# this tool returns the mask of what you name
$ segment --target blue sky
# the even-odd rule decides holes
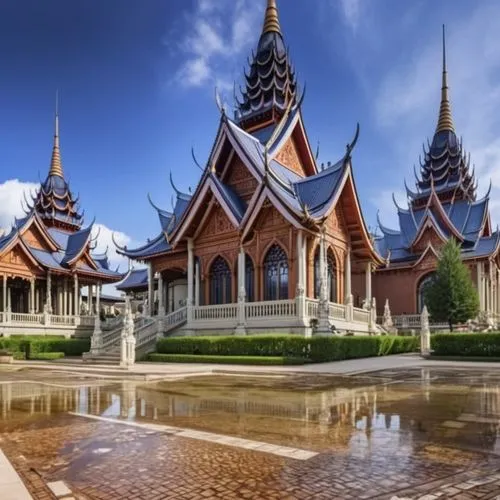
[[[45,178],[51,155],[55,90],[60,92],[61,144],[64,169],[74,191],[79,193],[89,221],[95,215],[102,226],[101,247],[110,243],[111,231],[118,232],[120,240],[134,246],[157,234],[160,226],[147,200],[148,191],[157,204],[169,210],[173,191],[167,179],[171,170],[180,189],[196,185],[199,173],[189,154],[193,146],[200,163],[204,163],[216,133],[219,117],[214,97],[215,86],[231,108],[233,82],[241,83],[243,70],[260,33],[265,0],[87,0],[83,2],[24,0],[2,0],[0,7],[0,44],[2,56],[0,87],[0,226],[8,226],[14,215],[19,214],[22,191],[35,187],[39,174]],[[455,125],[473,159],[480,179],[479,193],[486,191],[490,177],[493,181],[492,212],[495,225],[500,219],[500,206],[496,200],[500,187],[500,58],[499,3],[494,0],[413,0],[278,0],[282,27],[302,84],[308,84],[303,111],[313,149],[320,141],[320,162],[339,159],[360,121],[362,134],[354,155],[354,171],[362,206],[369,226],[374,227],[378,209],[386,226],[395,225],[395,212],[391,193],[404,205],[404,178],[412,181],[412,168],[427,137],[432,137],[437,118],[441,73],[441,23],[447,24],[449,75]]]

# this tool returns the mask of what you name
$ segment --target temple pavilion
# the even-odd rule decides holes
[[[362,215],[354,181],[352,158],[360,127],[337,161],[320,164],[307,136],[302,110],[304,99],[284,39],[275,0],[268,0],[262,32],[256,49],[244,78],[245,84],[231,118],[219,101],[220,118],[212,150],[201,169],[202,173],[193,194],[183,193],[172,184],[176,194],[173,208],[170,212],[153,204],[159,220],[159,232],[140,248],[119,247],[119,252],[133,260],[146,264],[148,271],[148,312],[161,318],[164,331],[186,335],[209,332],[250,333],[277,331],[307,334],[329,333],[333,330],[363,332],[376,331],[371,288],[372,271],[385,262],[377,252]],[[120,286],[125,289],[144,284],[144,272],[137,270]]]
[[[379,227],[382,234],[375,239],[376,249],[385,261],[385,265],[378,269],[374,279],[374,293],[380,307],[388,298],[393,315],[420,313],[423,307],[424,290],[436,269],[439,250],[449,238],[455,238],[460,245],[463,261],[467,264],[479,292],[480,310],[490,318],[500,312],[499,294],[500,268],[499,264],[500,232],[492,230],[489,209],[489,197],[491,186],[483,197],[477,197],[477,184],[470,154],[466,153],[462,140],[456,133],[450,105],[444,27],[443,29],[443,59],[441,100],[437,125],[432,142],[424,146],[423,156],[419,157],[419,168],[415,169],[415,186],[410,188],[405,184],[408,202],[407,208],[396,206],[399,224],[398,229],[389,229],[379,219]]]
[[[93,222],[85,227],[83,215],[79,210],[78,198],[74,197],[65,178],[61,158],[59,140],[59,117],[56,109],[54,140],[50,168],[46,178],[29,200],[25,197],[25,216],[15,220],[10,231],[0,238],[0,333],[7,335],[14,333],[52,333],[73,334],[78,331],[87,329],[90,336],[94,324],[94,313],[99,310],[100,289],[102,285],[122,280],[124,275],[110,268],[107,255],[94,253],[97,239],[92,237]],[[81,292],[82,287],[88,287],[89,307],[82,309]]]

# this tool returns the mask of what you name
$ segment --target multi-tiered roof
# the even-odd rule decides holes
[[[461,244],[463,259],[484,257],[495,253],[499,249],[500,235],[498,231],[492,233],[489,211],[489,189],[485,196],[478,200],[476,196],[477,186],[473,168],[471,171],[470,156],[464,150],[462,140],[457,138],[452,116],[449,92],[444,27],[443,30],[443,63],[441,101],[438,122],[432,142],[424,150],[424,157],[420,159],[420,171],[415,173],[415,189],[411,189],[405,184],[408,201],[408,209],[397,206],[399,222],[399,231],[387,228],[378,220],[382,235],[375,240],[378,251],[387,260],[389,267],[414,265],[429,251],[435,252],[435,246],[439,240],[444,242],[452,236]]]
[[[184,238],[193,236],[195,227],[202,223],[210,197],[214,197],[224,210],[234,229],[240,233],[243,240],[251,235],[260,210],[267,199],[294,227],[318,230],[345,194],[349,199],[349,209],[343,211],[346,225],[350,228],[353,253],[360,257],[381,262],[373,247],[360,210],[352,174],[351,155],[358,138],[359,129],[339,161],[320,167],[311,149],[304,126],[301,107],[304,96],[298,97],[296,78],[283,39],[275,0],[268,0],[263,29],[246,79],[246,89],[242,91],[243,101],[237,103],[234,120],[230,119],[222,107],[218,133],[195,192],[191,195],[176,191],[176,202],[172,211],[168,212],[155,206],[160,220],[161,232],[142,247],[135,249],[119,248],[119,252],[135,260],[147,260],[172,251]],[[237,191],[231,183],[232,169],[227,167],[235,157],[242,163],[250,180],[256,186],[248,196]]]
[[[93,253],[97,237],[92,237],[93,223],[83,228],[84,219],[78,208],[78,199],[74,197],[64,176],[60,152],[59,135],[59,116],[56,110],[54,141],[50,168],[47,178],[43,181],[30,202],[26,200],[25,217],[15,220],[9,233],[0,238],[0,257],[17,247],[40,275],[47,271],[52,271],[61,274],[77,274],[91,278],[96,278],[106,282],[116,282],[123,278],[123,274],[111,269],[107,255]]]

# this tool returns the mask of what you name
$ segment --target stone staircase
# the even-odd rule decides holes
[[[184,307],[174,312],[162,317],[153,317],[155,318],[143,317],[137,318],[134,322],[134,335],[136,342],[136,358],[139,358],[154,351],[156,347],[156,343],[159,336],[164,336],[172,333],[185,324],[187,316],[187,309]],[[83,355],[83,361],[90,364],[111,365],[120,365],[121,359],[121,337],[123,329],[123,325],[121,322],[119,326],[111,330],[102,332],[102,346],[99,353],[88,352]]]

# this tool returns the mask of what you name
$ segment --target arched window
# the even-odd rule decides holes
[[[213,262],[210,268],[210,299],[212,305],[231,303],[231,271],[228,264],[225,259],[219,256]]]
[[[254,297],[255,283],[255,278],[254,267],[253,263],[251,259],[248,255],[245,255],[245,280],[246,302],[252,302],[256,299]]]
[[[418,286],[417,295],[417,312],[420,313],[422,312],[424,305],[425,290],[432,282],[435,276],[435,272],[431,272],[423,277],[420,282]]]
[[[288,283],[289,273],[287,256],[283,249],[278,245],[274,245],[269,249],[264,262],[264,294],[265,300],[281,300],[288,299]]]
[[[337,271],[336,262],[331,250],[332,249],[328,249],[327,254],[327,286],[328,300],[331,302],[337,302]],[[320,247],[318,246],[315,253],[314,269],[315,287],[315,298],[319,298],[320,294],[320,260],[319,255]]]

